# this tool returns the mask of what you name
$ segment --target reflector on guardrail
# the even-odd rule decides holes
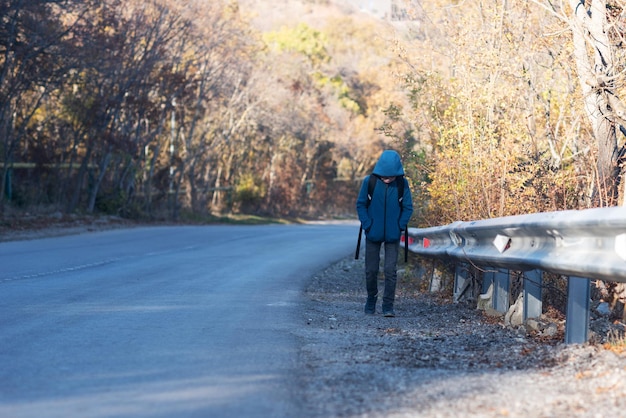
[[[415,243],[415,239],[409,236],[408,241],[408,245],[410,246],[414,244]],[[403,234],[400,239],[401,244],[405,244],[405,238]]]
[[[623,260],[626,261],[626,233],[622,233],[624,234],[620,234],[615,237],[615,251],[618,256]]]
[[[493,243],[496,247],[499,252],[499,253],[503,253],[505,251],[509,248],[510,248],[511,242],[511,238],[508,237],[503,235],[498,234],[494,240]]]

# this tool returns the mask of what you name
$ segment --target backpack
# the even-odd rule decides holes
[[[378,176],[371,174],[368,180],[368,191],[366,207],[369,207],[372,199],[374,190],[377,182]],[[404,176],[396,176],[395,182],[398,190],[398,203],[402,212],[402,203],[404,191]],[[362,226],[360,226],[355,255],[355,259],[359,259],[360,246],[361,242],[362,230]],[[405,262],[409,261],[408,260],[408,227],[404,230],[405,254]]]

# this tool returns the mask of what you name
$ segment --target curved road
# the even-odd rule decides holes
[[[297,315],[300,292],[310,275],[353,252],[358,228],[355,223],[302,225],[167,227],[136,228],[46,239],[0,243],[0,417],[295,417],[303,414],[291,390],[296,384],[292,374],[297,365],[298,342],[291,332],[299,323]]]

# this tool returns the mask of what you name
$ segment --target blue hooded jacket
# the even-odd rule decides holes
[[[368,240],[375,242],[399,242],[402,230],[406,229],[413,212],[412,197],[407,180],[403,177],[404,172],[399,153],[392,150],[384,150],[375,166],[372,174],[377,177],[376,185],[374,189],[372,199],[368,208],[368,189],[369,175],[364,178],[357,200],[356,207],[359,219]],[[404,190],[401,208],[398,202],[398,189],[395,181],[387,184],[379,178],[393,176],[401,176],[404,183]]]

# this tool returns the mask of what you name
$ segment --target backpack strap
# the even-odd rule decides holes
[[[369,208],[370,204],[372,200],[373,192],[376,185],[377,180],[377,176],[370,174],[368,182],[368,192],[367,197],[366,208]],[[356,249],[355,254],[355,259],[358,259],[359,257],[361,241],[362,232],[363,232],[362,226],[360,226]]]
[[[373,194],[378,178],[376,175],[372,174],[369,176],[368,185],[368,191],[366,207],[369,207],[372,200]]]
[[[400,208],[401,214],[403,208],[402,203],[403,199],[405,182],[403,176],[396,177],[396,181],[398,192],[398,201]],[[404,259],[405,263],[408,262],[408,225],[404,231]]]

